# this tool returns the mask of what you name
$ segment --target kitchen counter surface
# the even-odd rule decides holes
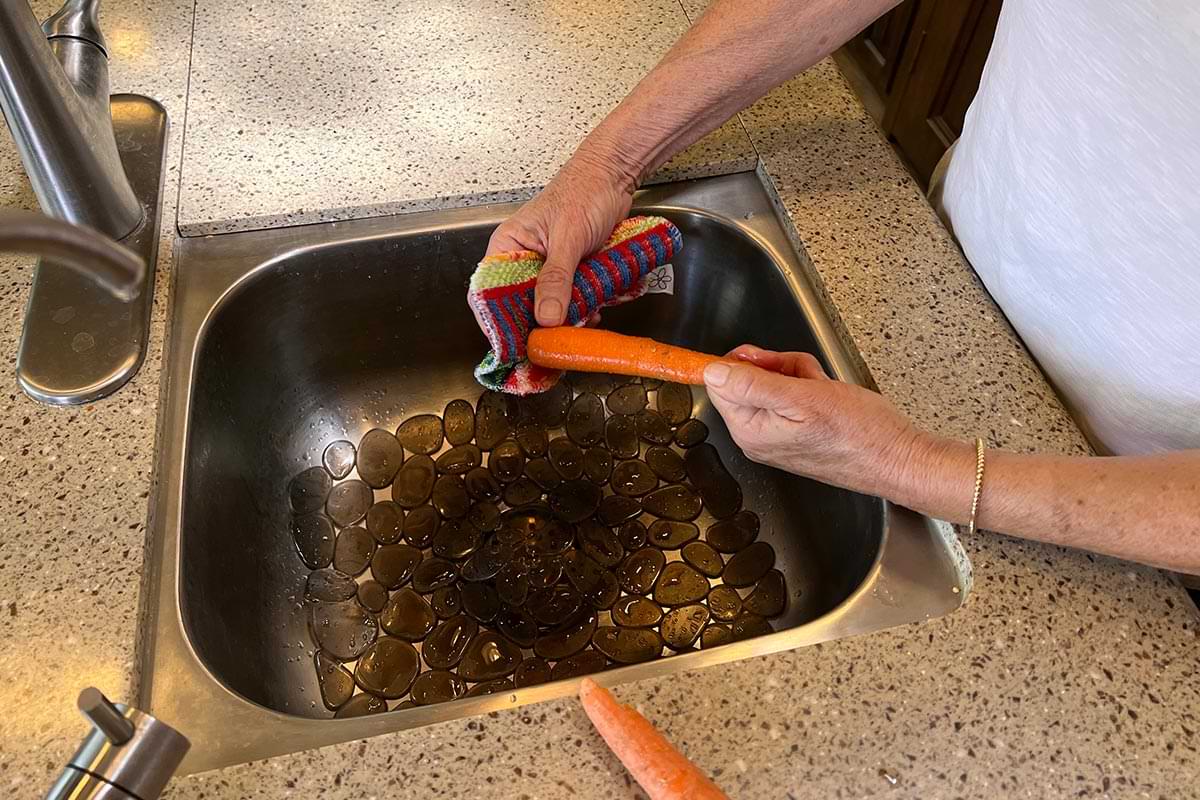
[[[982,532],[964,541],[976,582],[965,607],[947,617],[885,632],[618,688],[735,797],[1200,797],[1200,681],[1197,674],[1198,613],[1181,589],[1155,570]],[[103,17],[114,55],[113,90],[151,93],[172,115],[165,214],[191,234],[526,196],[686,24],[673,3],[525,2],[519,14],[498,2],[495,23],[469,34],[459,4],[383,4],[379,12],[431,30],[459,31],[419,53],[435,61],[446,92],[468,85],[480,98],[470,106],[422,105],[428,140],[381,145],[406,115],[392,98],[436,89],[377,38],[359,47],[365,16],[349,21],[325,2],[281,2],[271,8],[294,32],[282,41],[240,4],[175,2],[110,0]],[[733,171],[758,161],[836,320],[883,393],[926,427],[1022,451],[1084,452],[1083,439],[835,68],[828,61],[783,86],[680,160],[665,177]],[[116,698],[130,697],[172,239],[170,229],[162,238],[150,356],[135,381],[107,401],[77,409],[46,408],[24,398],[9,371],[0,401],[0,676],[0,699],[10,711],[0,722],[0,785],[19,798],[44,791],[85,730],[73,704],[78,688],[93,683]],[[592,733],[576,702],[557,701],[181,778],[168,791],[172,798],[482,796],[544,798],[637,796],[624,773]],[[0,355],[13,361],[27,294],[31,259],[0,256]],[[473,108],[493,120],[511,105],[533,120],[547,108],[572,110],[570,130],[513,126],[482,140]],[[9,141],[0,140],[0,204],[36,207]],[[606,30],[619,24],[648,31],[618,64]],[[319,82],[326,95],[302,109],[294,86]],[[348,54],[354,77],[331,77],[335,54]],[[380,85],[359,85],[381,63]],[[357,164],[392,164],[369,175]],[[513,168],[514,154],[537,167]]]

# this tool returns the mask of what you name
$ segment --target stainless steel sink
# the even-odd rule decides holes
[[[325,445],[422,412],[440,412],[450,398],[479,396],[471,372],[485,346],[464,300],[466,281],[492,230],[515,206],[485,207],[184,240],[178,252],[152,541],[140,698],[142,707],[186,733],[194,744],[183,771],[196,771],[573,694],[577,679],[356,719],[332,720],[320,702],[305,614],[298,603],[307,573],[289,534],[288,479],[318,461]],[[607,683],[668,674],[872,631],[947,613],[961,603],[969,583],[968,568],[945,526],[883,502],[755,465],[742,456],[699,391],[699,416],[763,522],[761,537],[773,544],[793,597],[774,634],[603,672]],[[655,294],[605,314],[606,326],[718,353],[747,340],[768,348],[817,352],[837,378],[861,381],[824,314],[757,175],[745,174],[656,187],[639,195],[638,208],[672,218],[686,242],[675,262],[675,294]]]

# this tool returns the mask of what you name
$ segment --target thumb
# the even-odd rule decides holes
[[[546,259],[537,277],[535,292],[535,316],[539,326],[550,327],[561,325],[565,320],[567,307],[570,301],[573,279],[577,266],[584,254],[582,245],[566,246],[561,244],[550,248]]]
[[[705,386],[709,393],[729,403],[774,411],[782,413],[796,405],[798,394],[803,390],[803,381],[749,364],[733,364],[726,362],[716,362],[706,367],[704,374]]]

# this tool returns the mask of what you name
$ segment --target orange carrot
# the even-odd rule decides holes
[[[657,342],[649,338],[630,336],[600,329],[565,327],[537,328],[530,333],[527,346],[528,357],[533,364],[547,368],[588,372],[607,372],[658,379],[693,385],[703,385],[703,371],[706,366],[723,358]]]
[[[727,795],[693,764],[681,754],[637,711],[616,701],[609,692],[589,678],[584,678],[580,688],[580,698],[585,711],[609,747],[652,800],[728,800]]]

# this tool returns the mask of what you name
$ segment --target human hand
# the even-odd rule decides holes
[[[829,379],[814,356],[806,353],[780,353],[743,345],[728,355],[746,364],[717,363],[709,366],[704,375],[708,396],[725,421],[733,439],[751,460],[849,489],[904,502],[915,479],[919,481],[923,456],[935,445],[934,437],[914,427],[886,398],[864,388]]]
[[[541,326],[558,326],[564,321],[575,271],[582,259],[602,246],[618,223],[629,214],[635,185],[618,170],[595,159],[577,155],[568,162],[543,191],[527,203],[494,231],[488,244],[487,255],[516,250],[530,250],[543,254],[545,262],[538,276],[535,293],[535,317]]]

